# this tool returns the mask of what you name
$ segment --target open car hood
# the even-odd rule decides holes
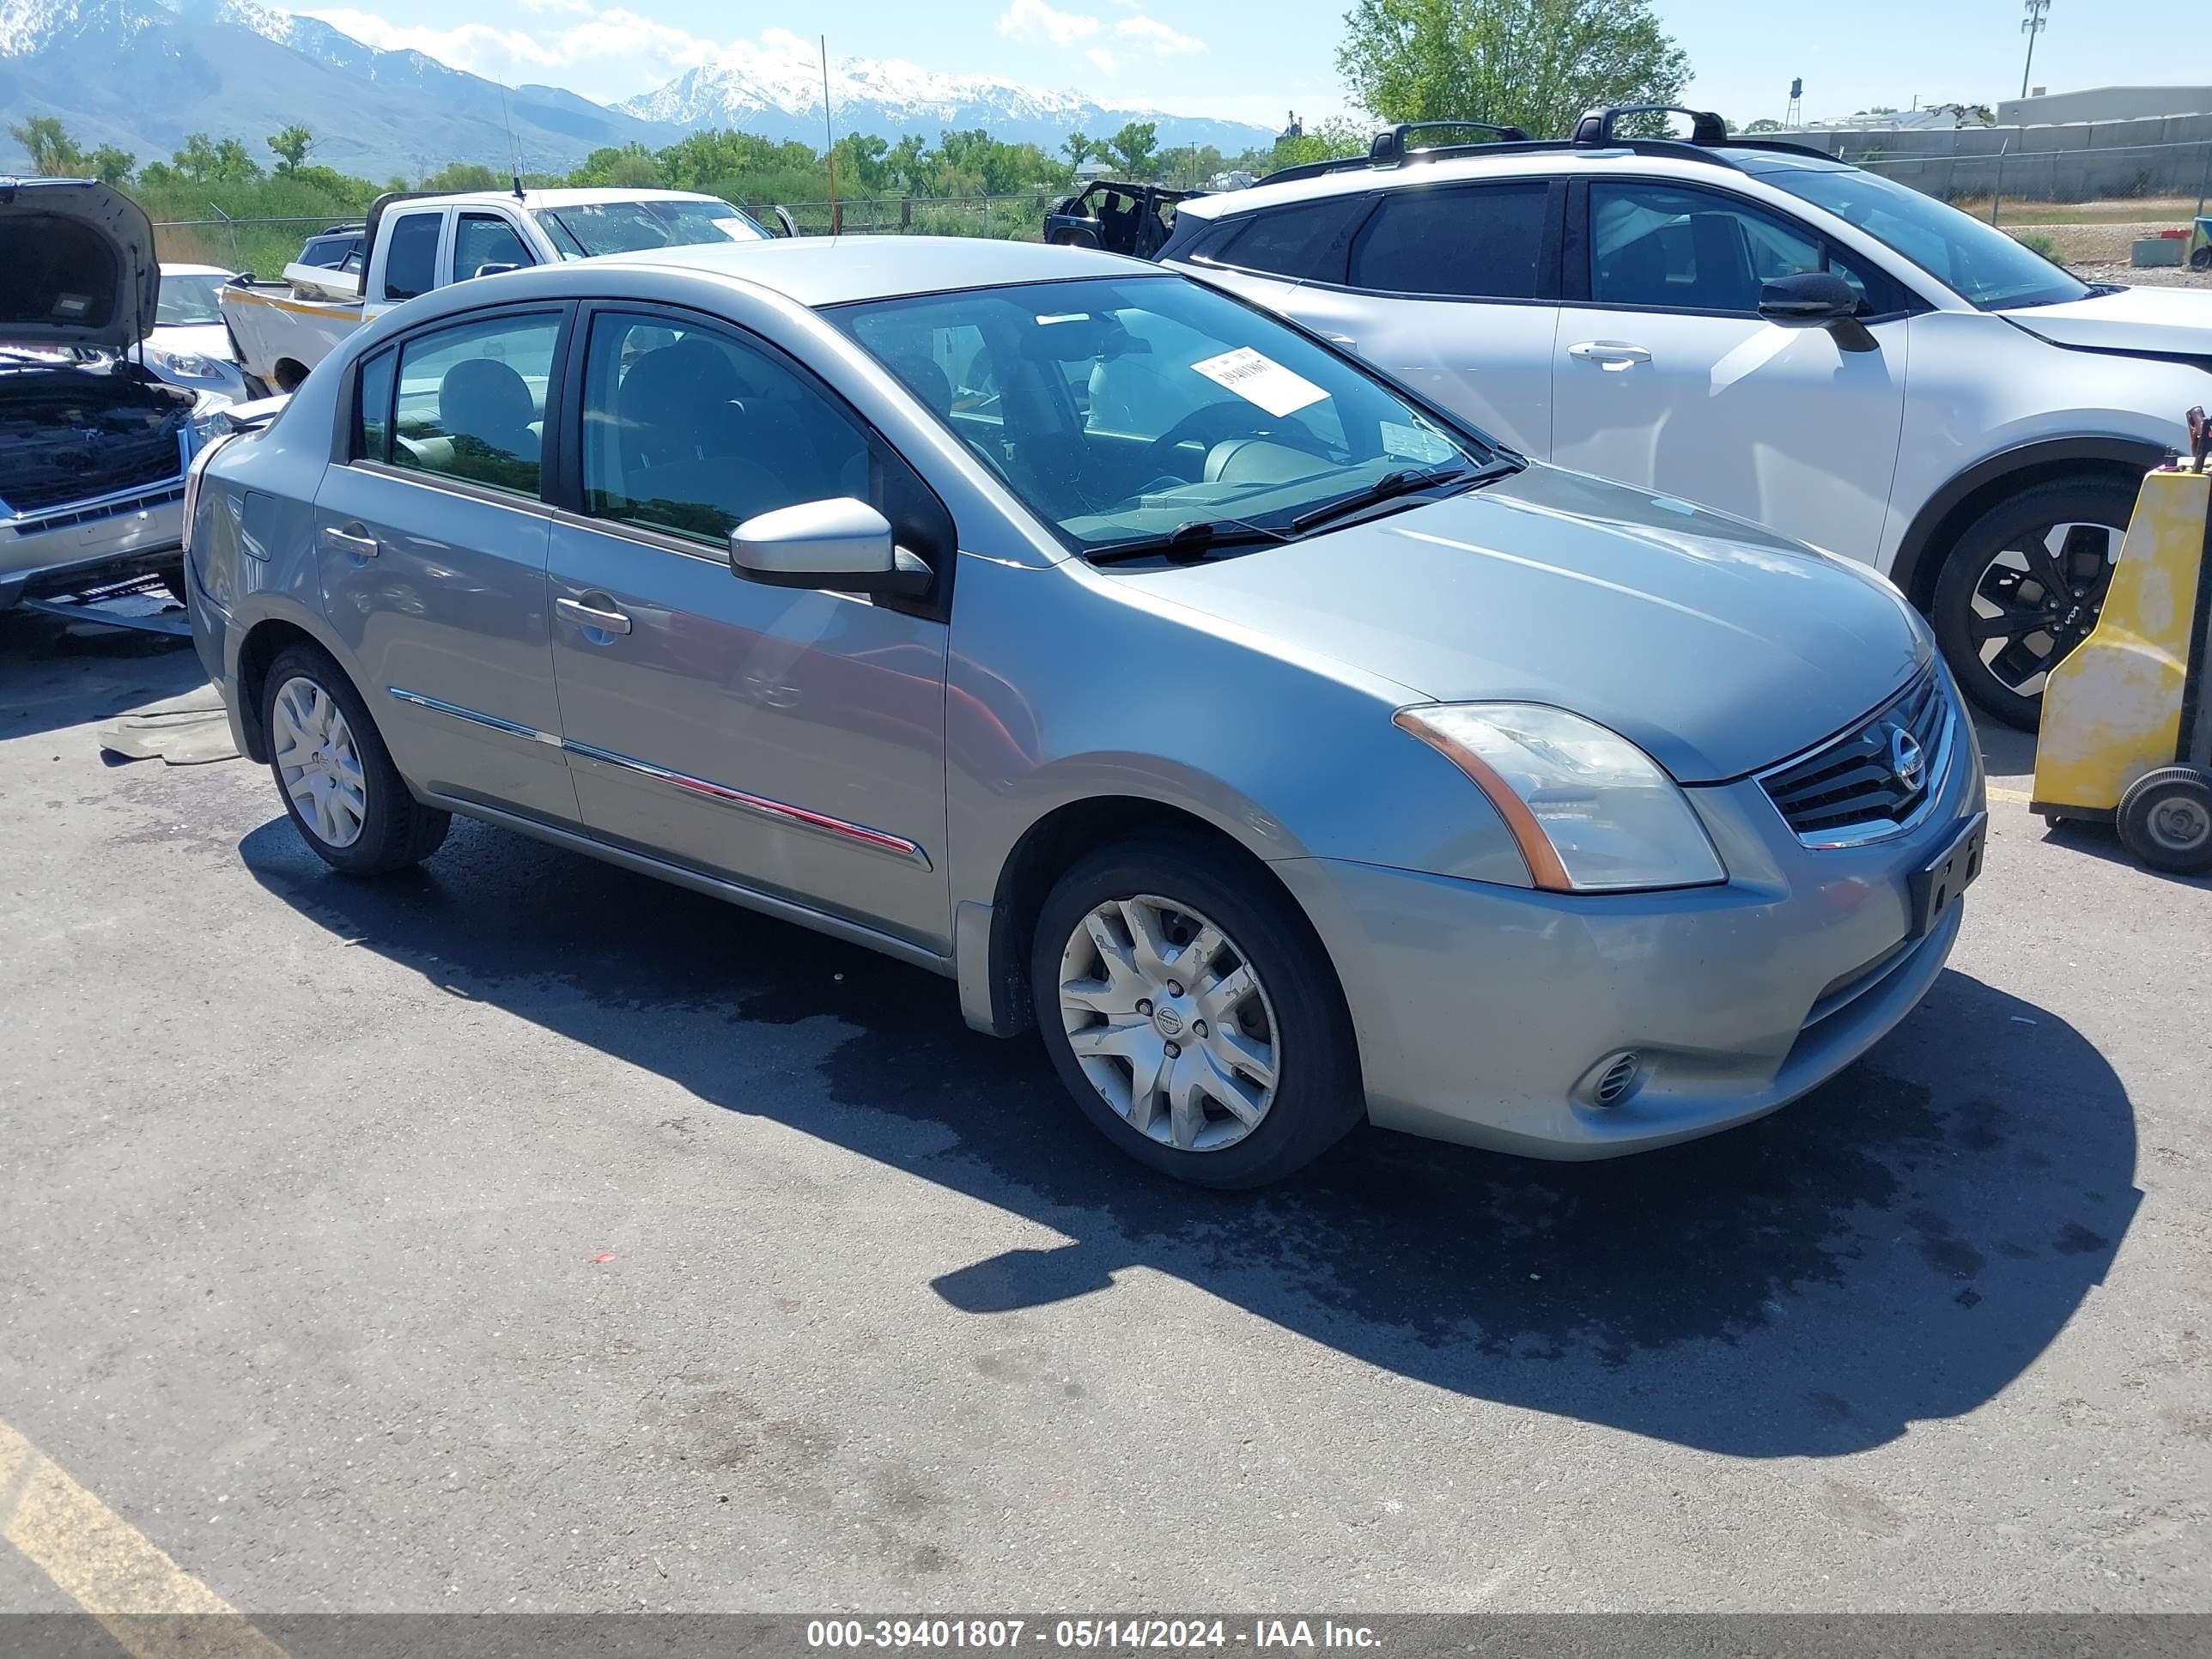
[[[137,343],[155,326],[158,311],[160,275],[151,222],[137,203],[92,179],[0,178],[0,342],[101,348],[119,353]]]

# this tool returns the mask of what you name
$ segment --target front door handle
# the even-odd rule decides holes
[[[325,543],[334,550],[363,558],[377,557],[380,552],[380,544],[360,521],[349,521],[343,526],[325,526],[321,532]]]
[[[1567,348],[1567,355],[1575,359],[1595,362],[1608,372],[1619,372],[1652,360],[1649,349],[1633,343],[1613,341],[1594,341],[1577,343]]]
[[[581,626],[611,634],[628,635],[632,630],[632,622],[629,616],[611,607],[611,604],[603,607],[588,604],[575,599],[560,596],[555,602],[556,610]]]

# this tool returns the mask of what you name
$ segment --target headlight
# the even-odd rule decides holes
[[[1399,709],[1394,723],[1446,756],[1490,798],[1515,836],[1538,888],[1559,891],[1595,891],[1680,887],[1724,881],[1727,874],[1696,813],[1672,779],[1636,745],[1590,720],[1548,706],[1517,703],[1431,704]]]
[[[166,377],[180,381],[218,381],[226,379],[226,365],[215,359],[196,353],[174,351],[147,345],[143,349],[145,360]]]

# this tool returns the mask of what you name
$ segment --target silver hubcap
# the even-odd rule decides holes
[[[280,687],[274,702],[273,736],[276,765],[283,786],[301,817],[322,842],[334,848],[349,846],[361,836],[367,806],[365,777],[349,726],[334,698],[322,687],[305,678],[293,678]]]
[[[1267,995],[1250,963],[1232,940],[1201,914],[1151,895],[1102,903],[1083,919],[1062,952],[1059,997],[1068,1042],[1085,1075],[1103,1099],[1134,1129],[1163,1145],[1198,1153],[1221,1150],[1238,1143],[1262,1121],[1278,1090],[1278,1028]]]
[[[2212,837],[2212,818],[2202,805],[2193,801],[2181,799],[2160,805],[2148,816],[2148,830],[2157,843],[2174,853],[2193,852]]]

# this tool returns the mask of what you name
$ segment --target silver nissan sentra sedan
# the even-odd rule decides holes
[[[1984,783],[1974,738],[1923,623],[1885,581],[1855,565],[1683,502],[1529,464],[1315,337],[1182,276],[1098,253],[986,241],[881,238],[675,249],[483,277],[410,301],[346,341],[268,426],[233,437],[197,467],[188,516],[194,634],[246,753],[268,764],[298,833],[336,870],[371,876],[428,858],[459,811],[875,948],[954,978],[969,1024],[1006,1036],[1036,1025],[1068,1090],[1108,1139],[1156,1170],[1208,1186],[1256,1186],[1303,1166],[1359,1121],[1550,1158],[1626,1154],[1741,1124],[1811,1090],[1890,1030],[1939,975],[1982,855]]]

